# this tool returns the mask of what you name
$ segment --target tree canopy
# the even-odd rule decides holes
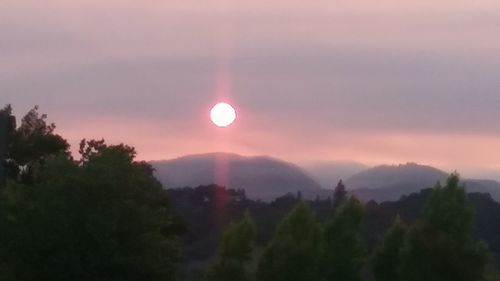
[[[342,180],[340,180],[336,187],[335,186],[333,197],[333,204],[335,208],[337,208],[347,201],[348,197],[347,196],[347,191],[345,186]]]
[[[230,224],[224,234],[222,242],[220,246],[220,251],[218,259],[216,262],[208,272],[205,278],[206,281],[232,281],[236,280],[241,281],[253,280],[250,273],[247,270],[247,263],[251,258],[251,254],[253,250],[253,245],[255,241],[257,229],[249,213],[247,212],[242,220],[235,224]]]
[[[474,281],[481,280],[485,276],[489,258],[489,251],[484,243],[476,241],[472,234],[474,213],[468,202],[465,192],[464,187],[459,185],[460,178],[456,173],[449,177],[446,184],[443,188],[438,184],[433,191],[424,210],[424,219],[410,228],[402,251],[401,280],[410,281],[426,280],[431,281]]]
[[[320,274],[322,278],[319,280],[333,280],[356,281],[361,280],[361,270],[364,264],[364,257],[365,255],[360,234],[360,228],[363,217],[363,205],[356,199],[351,196],[336,212],[334,217],[326,223],[323,235],[321,251],[322,260]]]
[[[407,226],[402,222],[401,218],[397,215],[395,222],[388,231],[380,248],[376,250],[376,252],[372,262],[374,275],[377,281],[400,281],[399,273],[401,262],[401,250],[404,244],[407,232]]]
[[[21,120],[20,125],[16,127],[15,117],[12,114],[12,109],[10,105],[3,108],[3,113],[9,116],[9,120],[7,132],[7,146],[6,161],[7,174],[9,178],[25,184],[33,184],[37,179],[47,160],[58,155],[63,155],[70,159],[69,146],[67,141],[62,137],[54,132],[56,126],[52,123],[47,123],[47,114],[39,114],[37,105],[31,109]]]
[[[12,182],[0,193],[0,278],[4,280],[173,280],[180,253],[178,238],[181,229],[177,219],[171,211],[167,194],[153,175],[151,166],[145,163],[134,161],[135,150],[125,145],[107,145],[102,141],[83,141],[81,147],[86,152],[78,162],[63,156],[48,159],[36,182],[30,185]]]
[[[316,280],[318,262],[319,230],[313,213],[309,207],[304,203],[299,203],[283,220],[278,227],[274,238],[264,253],[259,263],[257,274],[257,281],[301,281]]]

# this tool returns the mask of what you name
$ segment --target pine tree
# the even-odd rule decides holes
[[[391,228],[388,231],[386,235],[381,248],[376,253],[373,259],[373,272],[377,281],[400,281],[398,269],[400,268],[400,255],[405,239],[407,231],[407,227],[401,220],[399,216],[397,216],[395,221]]]
[[[323,280],[361,281],[360,273],[364,263],[364,253],[360,233],[360,227],[363,217],[363,208],[361,203],[356,198],[351,197],[336,213],[333,219],[326,224],[323,235],[322,256],[320,274]]]
[[[319,231],[312,211],[305,203],[300,202],[283,220],[278,227],[277,231],[273,240],[265,251],[259,262],[257,277],[257,281],[304,281],[317,280],[318,245],[319,239]]]
[[[467,198],[464,188],[459,185],[459,178],[458,174],[452,174],[444,187],[437,185],[430,197],[425,208],[423,221],[410,228],[402,253],[401,280],[410,281],[475,281],[480,280],[484,277],[489,259],[489,255],[486,245],[473,239],[472,233],[474,216],[473,209],[468,205]]]
[[[347,201],[347,193],[346,188],[342,180],[341,179],[334,190],[333,203],[334,208],[337,208]]]
[[[205,277],[205,281],[243,281],[250,280],[250,276],[246,269],[246,262],[248,262],[253,249],[253,245],[256,237],[256,226],[248,212],[247,212],[242,220],[235,224],[231,224],[225,232],[221,246],[220,253],[218,259],[211,269],[210,269]]]

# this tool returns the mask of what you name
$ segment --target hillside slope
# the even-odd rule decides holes
[[[401,196],[410,194],[426,188],[432,187],[438,182],[445,183],[448,174],[436,168],[412,163],[389,166],[388,165],[378,166],[368,170],[359,173],[353,176],[346,181],[346,185],[349,190],[360,199],[364,201],[373,200],[380,202],[383,201],[391,201],[398,200]],[[500,201],[500,183],[490,180],[464,179],[464,184],[468,192],[489,193],[493,199]]]
[[[247,197],[254,199],[270,200],[288,193],[296,193],[300,190],[305,196],[310,198],[321,192],[321,187],[299,167],[290,163],[268,157],[245,157],[234,154],[221,153],[192,155],[165,161],[156,161],[150,162],[156,170],[156,177],[168,188],[184,187],[188,186],[195,187],[201,185],[215,184],[222,185],[235,189],[245,189]]]

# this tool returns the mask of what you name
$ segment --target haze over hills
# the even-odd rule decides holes
[[[393,201],[397,200],[402,196],[417,192],[423,189],[433,187],[438,182],[445,183],[449,174],[445,172],[430,166],[420,165],[413,163],[398,165],[382,165],[359,173],[346,180],[346,187],[355,195],[360,199],[365,201],[374,200],[379,202],[386,201]],[[472,192],[489,193],[495,200],[500,201],[500,183],[493,180],[463,179],[467,191]]]
[[[370,168],[370,167],[364,164],[358,162],[352,161],[333,161],[329,162],[319,162],[315,163],[305,166],[306,170],[312,178],[316,180],[323,188],[328,189],[333,189],[341,179],[345,180],[351,177],[356,174],[366,170]]]
[[[410,194],[435,185],[438,181],[444,184],[449,174],[433,167],[411,163],[396,165],[383,165],[372,168],[353,162],[334,162],[308,167],[308,172],[298,166],[288,162],[264,156],[248,157],[227,153],[213,153],[209,154],[190,155],[170,160],[151,162],[156,170],[156,175],[166,188],[191,187],[213,184],[223,185],[235,189],[245,189],[247,196],[253,199],[271,200],[288,193],[296,193],[300,190],[305,198],[313,198],[317,196],[324,198],[332,195],[331,189],[335,186],[339,179],[343,177],[347,189],[363,201],[375,200],[379,202],[398,200],[401,196]],[[468,192],[476,192],[489,193],[495,200],[500,201],[500,183],[490,180],[465,179],[464,183]],[[331,187],[326,189],[321,187]]]
[[[440,170],[430,166],[420,165],[413,163],[406,163],[408,164],[392,165],[382,165],[366,170],[354,175],[346,180],[345,182],[349,189],[379,189],[394,186],[408,185],[407,189],[430,187],[440,181],[446,180],[448,174]]]
[[[312,179],[302,168],[290,163],[264,156],[254,157],[246,157],[234,154],[224,153],[214,153],[210,154],[192,155],[170,160],[150,162],[156,170],[156,175],[163,185],[169,188],[184,187],[188,186],[193,187],[215,183],[235,189],[245,189],[247,196],[254,199],[270,200],[288,193],[295,193],[300,190],[306,196],[311,197],[322,192],[321,186]]]

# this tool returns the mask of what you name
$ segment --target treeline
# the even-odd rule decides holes
[[[453,174],[444,186],[437,185],[429,195],[421,218],[413,223],[407,225],[398,215],[380,244],[370,249],[363,238],[362,231],[365,211],[363,204],[353,197],[335,201],[338,205],[331,214],[320,219],[309,205],[314,204],[299,201],[291,211],[284,217],[276,228],[274,236],[258,255],[252,254],[260,248],[256,242],[256,224],[248,213],[237,223],[230,224],[224,235],[217,257],[202,279],[207,280],[254,280],[258,281],[301,280],[376,280],[380,281],[423,280],[498,280],[491,263],[492,258],[486,244],[475,238],[474,231],[474,211],[467,198],[464,188],[460,186],[458,175]]]
[[[172,205],[176,212],[181,215],[187,227],[188,232],[184,236],[184,254],[186,263],[184,267],[189,275],[182,280],[199,280],[204,273],[207,261],[216,254],[224,227],[232,221],[239,221],[244,215],[245,211],[249,212],[258,228],[256,242],[257,253],[266,247],[274,237],[277,227],[282,220],[296,205],[302,201],[300,194],[289,194],[278,198],[270,202],[264,202],[247,199],[243,192],[213,185],[194,188],[169,189],[169,193],[172,200]],[[377,203],[373,201],[368,202],[363,205],[363,217],[360,229],[361,237],[365,251],[372,253],[380,246],[388,230],[397,218],[409,225],[416,223],[424,217],[426,204],[433,192],[432,187],[404,197],[397,201]],[[485,241],[493,253],[496,269],[500,268],[498,263],[500,250],[500,204],[491,198],[489,194],[469,193],[467,199],[468,203],[474,211],[475,217],[472,233],[474,239]],[[304,202],[314,212],[317,223],[322,224],[331,219],[339,205],[347,199],[345,192],[337,192],[346,188],[339,184],[330,199],[309,200]],[[221,202],[225,202],[224,212],[219,212]]]
[[[54,132],[55,126],[46,122],[46,116],[41,114],[34,107],[17,125],[13,118],[9,118],[6,153],[2,157],[6,167],[7,185],[0,188],[0,281],[49,281],[100,280],[104,281],[145,280],[175,280],[181,259],[180,239],[185,230],[179,218],[172,211],[167,193],[153,175],[153,169],[148,163],[135,161],[136,151],[127,145],[107,145],[103,140],[82,140],[79,149],[79,159],[74,159],[69,152],[69,146],[65,139]],[[0,114],[12,117],[11,107],[5,107]]]

